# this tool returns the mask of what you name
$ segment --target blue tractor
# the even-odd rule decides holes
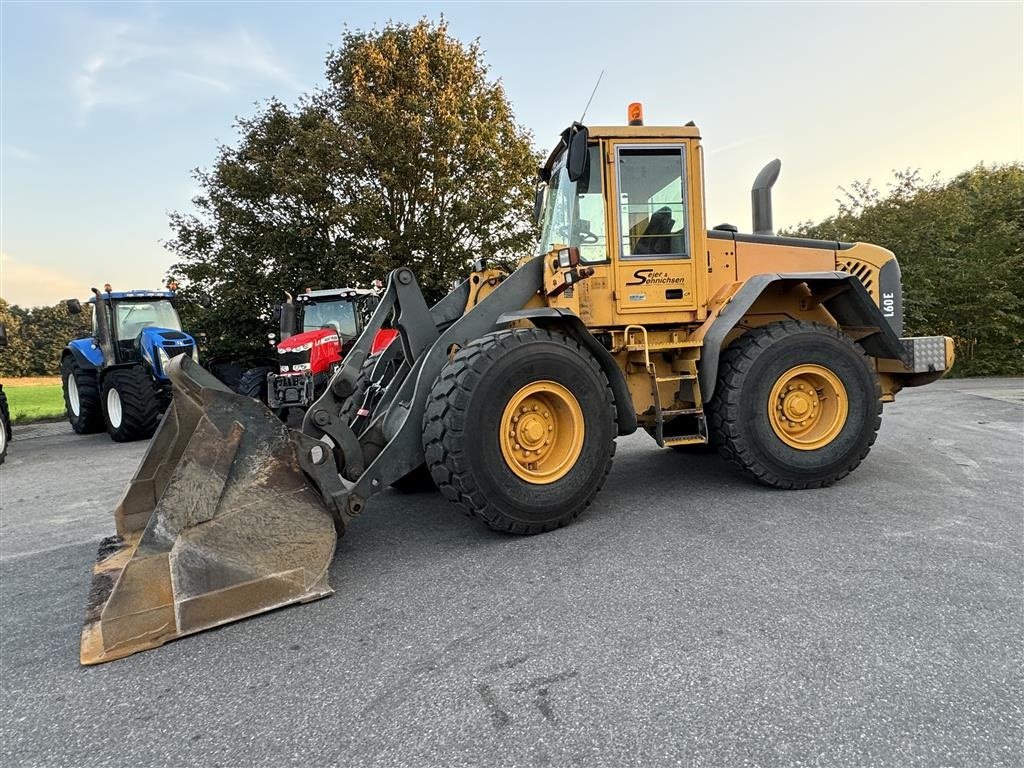
[[[152,437],[161,416],[171,402],[171,384],[164,371],[172,356],[187,355],[198,361],[197,345],[193,337],[183,332],[174,303],[175,293],[171,291],[112,291],[108,283],[102,292],[93,287],[92,337],[72,340],[62,352],[61,369],[63,391],[68,418],[75,432],[85,434],[106,430],[114,441],[125,442]],[[68,311],[74,314],[82,312],[81,303],[75,298],[67,301]]]

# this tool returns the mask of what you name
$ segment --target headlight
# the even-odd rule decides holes
[[[577,266],[579,263],[579,249],[574,247],[560,249],[557,253],[558,267],[565,269]]]
[[[161,347],[157,347],[157,357],[159,364],[160,370],[165,371],[170,361],[169,357],[165,350]]]

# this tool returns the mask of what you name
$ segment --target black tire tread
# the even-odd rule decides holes
[[[235,391],[239,394],[254,398],[266,404],[268,395],[267,380],[267,375],[274,370],[270,367],[260,366],[245,371],[239,379]]]
[[[3,447],[0,451],[0,466],[4,463],[12,434],[9,409],[6,393],[4,393],[2,385],[0,385],[0,428],[3,434]]]
[[[160,401],[157,390],[152,379],[142,366],[135,366],[115,370],[108,373],[103,382],[104,403],[109,388],[116,387],[121,398],[122,412],[122,422],[120,428],[114,429],[107,421],[108,433],[115,442],[128,442],[152,437],[160,421]]]
[[[836,339],[845,345],[870,368],[870,362],[863,349],[839,329],[821,323],[791,320],[787,320],[755,328],[736,339],[721,356],[715,393],[708,407],[708,423],[711,441],[717,446],[719,454],[748,477],[762,484],[781,489],[796,490],[827,487],[850,474],[866,457],[875,441],[881,422],[882,406],[880,384],[875,376],[877,408],[870,437],[863,451],[851,458],[839,473],[826,480],[797,481],[779,476],[759,462],[742,436],[739,427],[739,396],[747,371],[758,356],[774,343],[792,334],[810,332],[823,333]]]
[[[463,411],[474,388],[485,370],[509,348],[538,341],[551,341],[564,344],[579,354],[605,383],[608,418],[613,421],[613,435],[618,435],[616,412],[613,393],[599,364],[578,342],[566,336],[539,329],[511,329],[487,334],[466,344],[442,370],[432,388],[424,413],[424,453],[432,478],[443,495],[458,506],[469,516],[480,519],[493,529],[511,533],[531,535],[546,532],[569,524],[590,505],[604,483],[611,468],[616,445],[613,439],[607,461],[586,502],[572,514],[546,524],[529,524],[508,520],[483,493],[468,470],[461,433],[450,426],[452,411]]]
[[[98,378],[93,371],[85,371],[70,353],[65,355],[61,363],[62,385],[66,414],[73,429],[77,434],[92,434],[104,431],[104,423]],[[66,379],[74,375],[79,395],[80,413],[77,419],[73,417],[67,392]]]

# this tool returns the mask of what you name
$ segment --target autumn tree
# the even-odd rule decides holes
[[[892,250],[899,260],[903,278],[906,335],[949,335],[955,339],[958,359],[953,373],[964,375],[1024,375],[1024,164],[1016,163],[997,166],[978,166],[944,183],[937,179],[925,180],[915,171],[898,172],[885,192],[868,183],[855,183],[843,191],[837,214],[818,223],[803,223],[788,234],[834,240],[871,242]]]
[[[465,271],[472,257],[509,260],[528,249],[533,236],[530,218],[533,176],[537,162],[528,133],[516,123],[501,83],[490,79],[479,43],[464,44],[450,36],[446,23],[423,20],[414,25],[392,24],[368,32],[348,30],[326,60],[326,85],[290,106],[271,99],[254,116],[237,120],[240,138],[236,146],[221,146],[212,169],[194,172],[202,191],[194,200],[195,211],[172,213],[169,247],[178,258],[169,275],[181,280],[186,295],[202,292],[212,297],[211,309],[184,313],[189,329],[206,332],[213,352],[232,354],[259,344],[270,329],[270,308],[281,300],[283,290],[368,285],[401,264],[413,268],[430,301],[440,298]]]

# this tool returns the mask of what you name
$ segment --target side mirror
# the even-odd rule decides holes
[[[575,123],[569,130],[566,170],[570,181],[575,182],[582,178],[588,170],[589,153],[587,144],[588,140],[588,129],[584,126]]]
[[[75,298],[69,299],[66,302],[67,309],[70,314],[76,315],[82,313],[82,308],[81,304],[79,300]]]
[[[533,213],[535,224],[540,225],[543,212],[545,186],[539,185],[538,186],[535,192],[534,209]]]
[[[281,305],[278,305],[273,308],[271,316],[272,321],[279,324],[281,320],[282,314],[282,309]]]

